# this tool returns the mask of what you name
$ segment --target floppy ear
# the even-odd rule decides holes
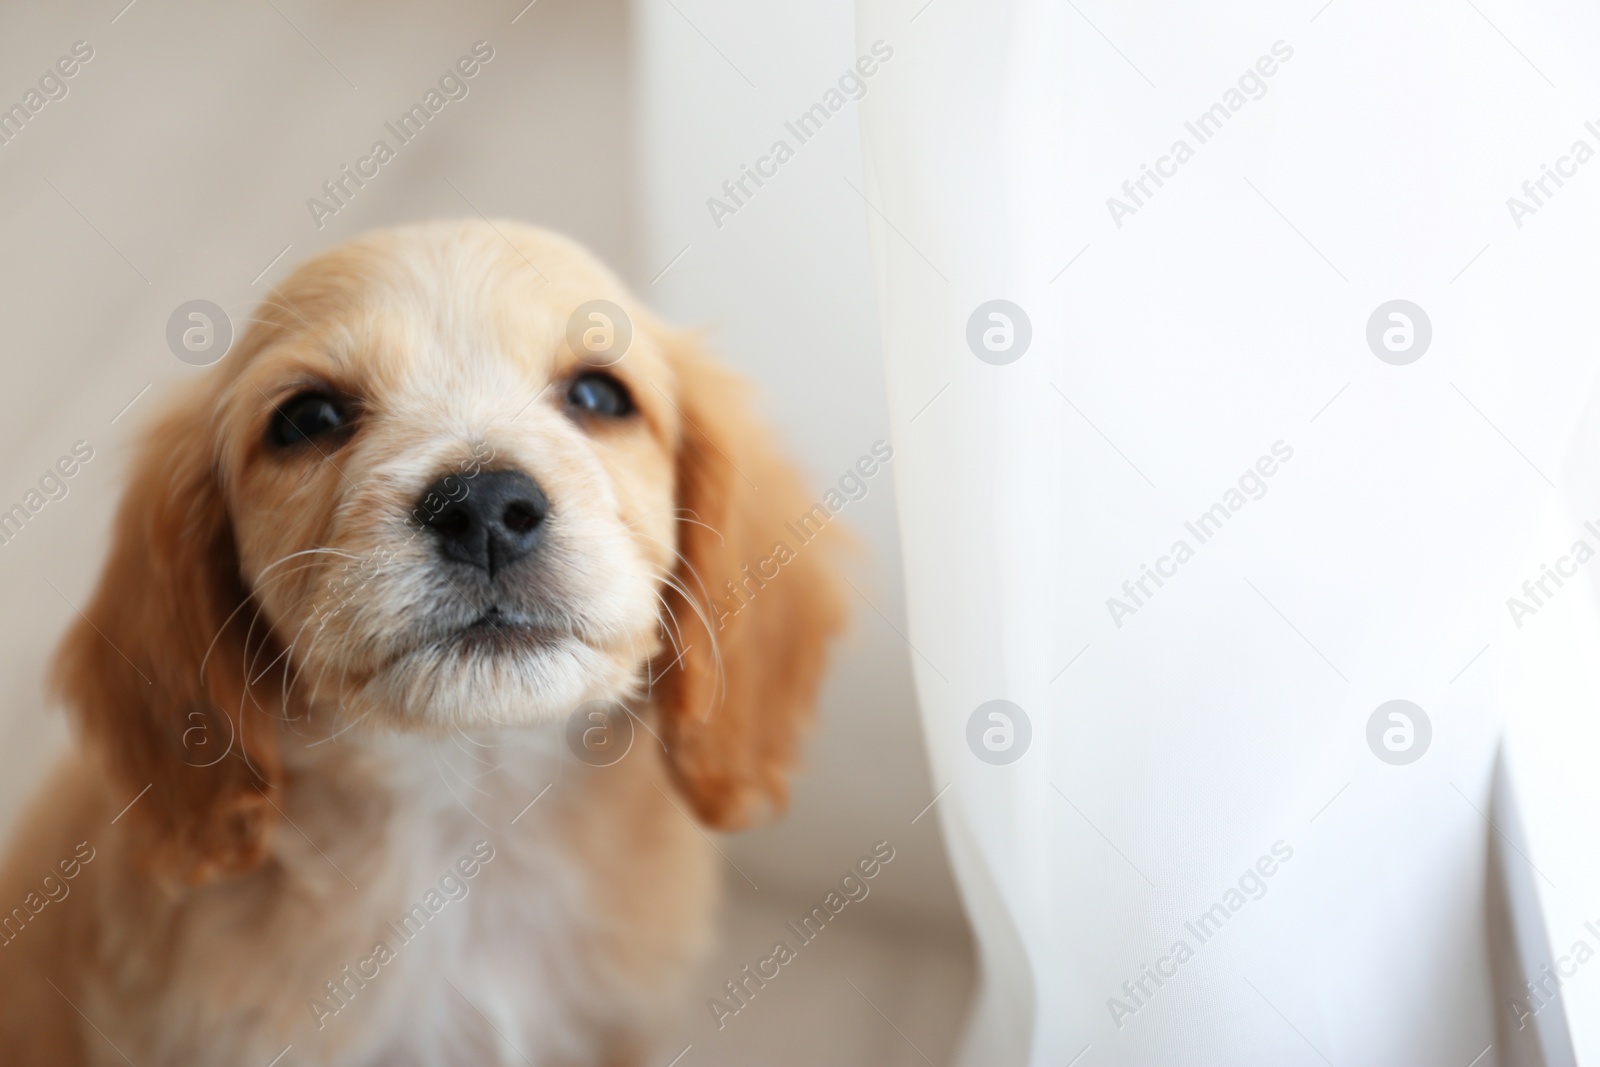
[[[666,340],[678,382],[681,438],[675,469],[680,558],[675,589],[666,591],[679,647],[666,651],[655,687],[672,774],[702,820],[719,830],[741,828],[766,809],[781,810],[787,798],[786,775],[795,760],[800,731],[810,718],[830,637],[841,629],[845,615],[833,555],[838,535],[827,512],[806,491],[796,471],[776,452],[770,433],[753,412],[745,384],[679,337]]]
[[[126,822],[144,837],[139,853],[152,872],[194,883],[251,869],[264,858],[275,819],[270,795],[280,779],[274,706],[264,701],[279,690],[266,679],[247,695],[246,671],[261,671],[273,658],[259,624],[250,638],[254,613],[239,573],[231,526],[213,467],[215,452],[209,408],[194,397],[152,428],[141,449],[114,527],[112,551],[91,601],[69,630],[57,653],[53,681],[108,776],[112,797],[125,801],[150,788],[126,813]]]

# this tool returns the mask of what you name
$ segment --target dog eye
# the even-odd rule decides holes
[[[634,409],[632,399],[625,386],[611,375],[597,372],[588,372],[575,379],[569,387],[567,395],[568,403],[574,408],[591,415],[609,418],[619,418],[631,414]]]
[[[288,447],[323,436],[343,427],[347,421],[343,405],[325,393],[300,393],[276,409],[267,433],[271,441],[278,446]]]

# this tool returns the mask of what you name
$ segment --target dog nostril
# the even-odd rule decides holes
[[[514,501],[506,506],[502,513],[501,522],[512,532],[522,534],[530,532],[542,521],[543,516],[529,504],[519,501]]]
[[[468,532],[472,524],[472,520],[464,509],[452,508],[438,514],[429,524],[436,530],[445,536],[458,537]]]

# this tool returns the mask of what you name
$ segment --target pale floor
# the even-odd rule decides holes
[[[847,905],[822,932],[804,946],[786,927],[819,902],[730,890],[718,949],[691,984],[692,1002],[674,1038],[666,1043],[654,1067],[666,1067],[681,1053],[673,1067],[852,1067],[942,1067],[952,1061],[974,985],[974,966],[969,943],[939,927],[895,926],[873,910],[874,896]],[[717,993],[732,1006],[722,986],[747,966],[769,957],[779,938],[798,951],[736,1015],[725,1017],[720,1031],[706,1000]]]

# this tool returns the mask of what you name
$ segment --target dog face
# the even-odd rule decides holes
[[[618,284],[582,254],[548,245],[542,272],[516,255],[496,234],[473,230],[431,240],[416,254],[392,237],[357,243],[304,267],[287,282],[218,398],[219,472],[233,526],[240,572],[278,649],[288,651],[306,715],[406,729],[537,723],[565,715],[587,699],[633,697],[645,664],[663,647],[658,593],[675,563],[674,458],[684,429],[676,398],[684,388],[649,330],[636,331],[623,357],[587,358],[567,344],[568,317],[590,298],[628,301]]]
[[[472,223],[412,227],[363,237],[301,266],[265,304],[242,340],[150,433],[123,506],[108,568],[82,623],[69,633],[57,664],[58,683],[114,777],[136,790],[152,781],[148,852],[193,881],[253,867],[264,855],[273,821],[280,731],[445,730],[549,723],[595,697],[647,703],[657,711],[674,777],[699,814],[714,826],[738,826],[766,803],[780,803],[797,730],[814,697],[825,641],[842,619],[826,545],[806,544],[777,580],[762,585],[735,616],[713,606],[752,561],[766,557],[810,500],[753,415],[741,384],[635,304],[616,279],[568,241],[524,227]],[[594,355],[568,328],[576,310],[598,298],[625,309],[631,340]]]

